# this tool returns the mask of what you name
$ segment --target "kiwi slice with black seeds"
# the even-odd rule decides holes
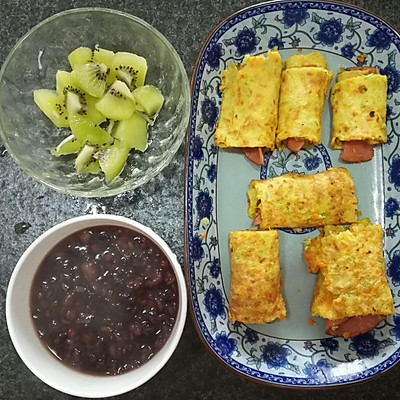
[[[151,85],[145,85],[139,87],[132,92],[134,99],[135,107],[136,111],[141,113],[143,117],[149,122],[149,124],[153,125],[156,118],[162,107],[164,102],[164,98],[160,91],[155,86]]]
[[[133,114],[134,110],[134,105],[132,93],[124,82],[116,80],[111,86],[104,96],[96,103],[96,109],[101,113],[107,118],[114,120],[122,120],[127,119]]]
[[[120,175],[123,170],[131,148],[124,143],[118,140],[114,140],[113,144],[97,152],[94,156],[99,162],[101,170],[104,172],[106,182],[109,182],[115,178]]]
[[[65,127],[69,127],[68,115],[64,103],[64,98],[57,93],[57,91],[46,89],[39,89],[34,91],[34,101],[43,113],[52,121],[55,126],[60,128]]]
[[[56,73],[56,90],[60,95],[64,96],[64,88],[70,86],[68,87],[73,87],[78,88],[78,85],[73,72],[69,72],[64,70],[58,70]]]
[[[60,155],[65,155],[77,153],[82,147],[82,143],[76,139],[76,137],[72,134],[66,138],[61,141],[56,147],[56,148],[50,150],[51,154],[57,157],[62,156]]]
[[[86,144],[80,151],[75,161],[75,168],[78,173],[83,173],[84,170],[95,160],[93,157],[94,154],[97,150],[95,146],[93,146]]]
[[[87,47],[79,47],[74,50],[68,55],[68,59],[72,69],[73,71],[77,65],[83,65],[89,62],[93,61],[93,53],[91,49]]]
[[[113,58],[112,69],[115,70],[117,79],[123,81],[128,87],[130,91],[144,84],[147,71],[147,63],[146,59],[142,57],[132,53],[124,52],[117,52]]]
[[[67,86],[63,90],[65,106],[66,106],[69,115],[75,113],[79,113],[83,114],[87,106],[85,93],[75,87]]]
[[[101,64],[91,62],[85,64],[76,66],[74,70],[77,83],[85,92],[94,97],[101,98],[104,94],[106,89],[107,83],[107,78],[109,74],[109,68],[105,64],[101,63]]]
[[[113,51],[101,48],[98,44],[96,44],[93,51],[93,62],[99,63],[103,63],[109,68],[111,68],[113,60],[115,54]]]
[[[86,174],[88,173],[93,174],[95,175],[100,174],[101,170],[100,164],[98,160],[94,159],[91,160],[82,166],[80,173],[82,174]]]
[[[50,150],[55,157],[76,153],[75,167],[78,174],[98,174],[103,171],[107,183],[114,179],[122,172],[131,148],[143,151],[147,148],[147,133],[148,123],[152,124],[164,102],[164,98],[157,88],[147,85],[143,87],[147,71],[147,60],[135,54],[124,52],[115,53],[96,45],[93,50],[88,47],[79,47],[69,54],[68,58],[73,72],[58,71],[56,77],[56,90],[41,89],[34,92],[34,100],[45,114],[59,127],[70,127],[72,132],[68,137],[61,141],[57,147]]]
[[[116,72],[114,68],[112,68],[112,65],[115,53],[113,51],[104,49],[99,46],[100,45],[95,45],[95,47],[93,51],[93,62],[106,65],[108,69],[107,77],[106,80],[107,86],[109,86],[115,81],[116,77]]]
[[[86,116],[89,121],[95,124],[100,124],[107,119],[96,109],[95,104],[99,99],[89,95],[80,87],[77,80],[75,71],[69,72],[60,69],[56,74],[56,90],[63,98],[65,109],[67,109],[66,101],[68,98],[71,104],[71,99],[75,98],[71,105],[74,109],[70,112],[79,112],[81,115]],[[66,98],[66,94],[73,93],[77,96],[70,96]]]

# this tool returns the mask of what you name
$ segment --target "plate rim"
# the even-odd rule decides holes
[[[239,15],[253,9],[274,4],[285,3],[293,3],[294,0],[274,0],[260,2],[240,9],[221,20],[210,32],[204,40],[199,50],[194,64],[190,82],[191,103],[189,123],[186,131],[185,140],[185,146],[184,201],[184,273],[187,286],[189,307],[188,308],[190,316],[196,332],[201,342],[217,361],[234,374],[242,378],[261,385],[266,386],[296,390],[315,391],[345,387],[357,386],[363,383],[379,378],[395,367],[400,365],[400,347],[388,358],[383,362],[386,362],[396,355],[397,359],[382,371],[379,371],[372,375],[348,382],[340,382],[326,383],[315,385],[303,385],[273,382],[256,378],[247,374],[242,373],[223,360],[213,349],[207,341],[199,326],[195,313],[191,292],[190,267],[189,256],[188,201],[189,197],[188,188],[189,166],[190,162],[189,157],[190,148],[191,122],[193,117],[194,95],[199,64],[210,41],[216,32],[225,24]],[[373,12],[362,7],[338,0],[296,0],[297,3],[311,3],[331,4],[345,7],[356,10],[371,16],[385,24],[397,34],[400,41],[400,31],[385,19]],[[371,370],[369,368],[364,371]]]

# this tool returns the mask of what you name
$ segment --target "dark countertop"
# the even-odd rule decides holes
[[[90,200],[59,194],[35,182],[21,171],[7,153],[0,141],[0,304],[0,399],[63,399],[72,398],[45,385],[26,368],[15,351],[8,334],[5,318],[5,299],[8,282],[14,267],[22,253],[35,238],[52,226],[69,218],[91,212],[96,209],[100,212],[114,213],[135,219],[162,235],[183,264],[184,145],[182,145],[170,165],[159,175],[140,189],[113,198]],[[189,313],[182,340],[170,361],[153,379],[134,391],[117,398],[124,399],[246,399],[347,399],[351,398],[374,399],[392,399],[399,398],[400,367],[395,367],[379,377],[358,385],[322,391],[281,389],[259,385],[241,378],[224,367],[208,352],[198,337]],[[0,5],[0,65],[19,38],[40,21],[58,12],[75,7],[100,6],[120,10],[136,15],[154,26],[170,40],[180,55],[190,76],[199,50],[204,40],[216,25],[234,12],[255,2],[244,0],[203,0],[175,1],[138,0],[134,2],[125,0],[92,1],[72,0],[41,0],[28,2],[20,0],[1,0]],[[377,14],[400,30],[400,2],[396,0],[349,0],[348,2]]]

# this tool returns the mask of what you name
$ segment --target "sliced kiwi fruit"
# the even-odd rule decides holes
[[[92,96],[84,92],[78,83],[75,71],[70,72],[59,70],[56,74],[56,90],[63,98],[65,107],[67,108],[66,100],[67,101],[75,98],[74,105],[75,105],[74,110],[70,111],[78,112],[86,116],[89,120],[95,124],[100,124],[106,120],[105,116],[103,115],[96,109],[95,104],[99,99]],[[76,95],[68,96],[68,93],[73,93]]]
[[[86,118],[94,124],[99,125],[105,121],[106,121],[106,117],[101,113],[100,113],[96,107],[96,105],[99,100],[98,98],[93,97],[89,95],[86,95],[86,100],[87,108],[82,113]]]
[[[71,113],[78,113],[87,120],[87,122],[95,125],[99,125],[106,120],[106,117],[97,110],[96,105],[99,99],[93,97],[78,89],[70,87],[64,88],[64,101],[66,109],[67,109],[69,118]]]
[[[111,120],[110,119],[108,124],[107,131],[108,132],[112,135],[113,133],[116,122],[117,121]]]
[[[99,162],[101,170],[104,172],[106,182],[109,182],[119,175],[123,170],[131,148],[124,143],[116,139],[113,144],[99,151],[95,155],[95,157]]]
[[[87,106],[86,95],[83,90],[78,87],[75,77],[73,73],[61,70],[56,72],[56,89],[59,94],[63,97],[64,104],[68,112],[85,112]]]
[[[64,88],[69,87],[73,87],[78,88],[78,85],[73,72],[69,72],[64,70],[58,70],[56,74],[56,90],[60,95],[64,95]]]
[[[78,173],[84,173],[83,171],[95,160],[93,157],[94,153],[98,150],[95,146],[93,146],[86,144],[81,150],[78,154],[78,155],[75,161],[75,168]]]
[[[152,126],[156,118],[164,103],[164,98],[160,91],[155,86],[151,85],[145,85],[137,88],[132,92],[134,99],[135,107],[136,111],[142,113],[142,115]]]
[[[144,83],[147,71],[147,63],[146,59],[142,57],[132,53],[124,52],[117,52],[113,58],[112,69],[115,70],[117,79],[123,81],[128,87],[130,91],[131,91],[138,87],[143,85]]]
[[[148,123],[153,124],[164,102],[164,97],[156,87],[149,85],[143,86],[147,72],[147,63],[144,58],[134,54],[125,52],[116,53],[96,45],[94,49],[87,47],[78,47],[67,56],[73,71],[58,71],[56,75],[56,90],[39,89],[34,92],[34,100],[39,107],[57,127],[70,127],[72,132],[54,148],[49,151],[56,157],[77,153],[75,167],[78,174],[95,174],[104,173],[106,182],[109,182],[120,174],[123,169],[131,149],[145,151],[147,147],[147,133]]]
[[[78,48],[74,50],[68,55],[68,59],[72,69],[74,70],[76,66],[85,64],[89,62],[93,61],[93,53],[91,49],[87,47],[78,47]]]
[[[74,70],[76,80],[80,88],[82,88],[85,92],[94,97],[101,98],[104,94],[106,89],[107,83],[107,78],[109,73],[109,69],[106,65],[102,63],[101,64],[90,62],[85,64],[76,66]]]
[[[115,54],[113,51],[104,49],[102,48],[97,44],[96,44],[93,51],[93,61],[97,63],[104,63],[107,67],[111,68],[113,60]]]
[[[147,122],[141,116],[134,112],[130,118],[126,120],[120,121],[115,129],[114,133],[114,137],[124,143],[131,148],[133,148],[141,151],[145,151],[147,147]]]
[[[70,127],[73,134],[79,142],[84,143],[90,143],[91,145],[102,146],[111,143],[113,139],[110,133],[100,127],[89,120],[84,116],[76,112],[74,113],[70,113],[69,117]]]
[[[96,103],[96,107],[98,111],[102,113],[105,117],[114,120],[122,120],[127,119],[131,116],[134,111],[134,105],[132,93],[124,82],[116,80],[111,86],[104,96]]]
[[[81,148],[82,147],[82,143],[76,139],[76,137],[72,134],[66,138],[62,140],[57,147],[50,150],[51,154],[57,157],[62,156],[60,155],[65,155],[77,153]]]
[[[52,121],[55,126],[60,128],[69,126],[68,116],[67,111],[64,104],[63,97],[58,94],[57,91],[46,89],[39,89],[34,91],[34,101],[44,114]]]
[[[94,159],[92,159],[92,160],[82,166],[80,174],[84,174],[88,173],[96,175],[100,174],[101,170],[100,164],[98,160]]]
[[[93,51],[93,62],[106,65],[108,69],[108,72],[106,80],[108,86],[109,86],[115,81],[116,77],[116,72],[114,68],[112,68],[113,63],[113,59],[115,54],[113,51],[104,49],[99,46],[100,45],[95,45],[95,47]]]

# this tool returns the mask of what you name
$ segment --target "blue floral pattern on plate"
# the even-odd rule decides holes
[[[256,381],[288,386],[307,387],[332,386],[363,381],[386,370],[400,360],[400,160],[399,152],[400,129],[397,125],[400,119],[400,36],[385,23],[372,15],[353,7],[325,1],[282,1],[255,5],[236,14],[224,21],[210,36],[203,49],[194,73],[193,102],[187,145],[186,218],[187,267],[192,307],[196,323],[206,344],[222,362],[237,372]],[[266,334],[255,326],[238,323],[232,324],[228,321],[229,288],[224,282],[224,267],[221,260],[221,246],[226,246],[226,237],[219,237],[217,205],[219,159],[220,151],[215,144],[213,135],[221,104],[220,73],[231,61],[239,63],[245,54],[265,54],[272,47],[294,51],[301,48],[320,51],[339,57],[343,66],[375,66],[388,78],[387,129],[389,140],[382,148],[384,201],[382,205],[382,221],[385,232],[385,256],[388,280],[393,293],[397,314],[383,322],[373,331],[350,339],[322,337],[303,340]],[[265,179],[291,172],[310,174],[322,171],[336,165],[338,156],[326,142],[317,146],[305,148],[297,154],[287,151],[266,153],[264,165],[259,169],[259,179]],[[299,233],[285,230],[285,234],[295,235]],[[232,169],[232,180],[236,172]]]

